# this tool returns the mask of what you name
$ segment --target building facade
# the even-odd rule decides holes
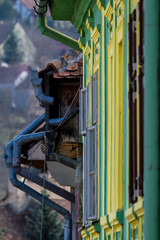
[[[49,0],[49,6],[51,14],[53,20],[71,21],[81,35],[77,41],[48,27],[46,22],[47,0],[37,0],[35,10],[37,17],[37,26],[43,34],[75,49],[83,52],[83,80],[80,86],[80,113],[79,121],[80,133],[83,145],[83,216],[81,219],[81,203],[80,178],[75,188],[75,206],[77,230],[76,235],[66,234],[65,240],[75,239],[92,240],[159,240],[159,234],[159,78],[160,74],[158,69],[159,63],[159,0],[137,0]],[[77,167],[74,159],[68,159],[71,163]],[[50,84],[50,93],[55,88]],[[54,97],[47,94],[47,102],[49,97]],[[69,71],[74,70],[69,67]]]
[[[82,238],[86,240],[91,239],[96,240],[103,239],[158,239],[158,197],[159,159],[158,134],[159,129],[158,110],[159,101],[158,90],[159,21],[159,1],[150,2],[146,0],[125,0],[69,1],[65,11],[65,2],[58,1],[50,1],[50,10],[53,19],[70,20],[75,26],[80,34],[79,45],[83,52],[83,83],[80,100],[80,125],[83,142],[83,222],[81,232]]]
[[[144,153],[144,85],[143,72],[144,68],[144,54],[143,49],[144,45],[143,22],[144,14],[142,1],[131,1],[127,3],[126,1],[114,1],[104,2],[98,1],[87,10],[87,16],[85,20],[85,27],[81,29],[81,36],[79,41],[84,53],[84,79],[82,92],[86,91],[87,106],[81,105],[82,116],[86,110],[86,132],[83,133],[84,147],[84,225],[81,231],[83,239],[144,239],[144,196],[143,191]],[[85,97],[82,93],[82,99]]]

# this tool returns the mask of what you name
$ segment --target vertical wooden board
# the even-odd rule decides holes
[[[72,101],[78,90],[78,87],[74,86],[61,86],[60,89],[60,117],[63,117],[67,111],[72,102]],[[76,111],[79,107],[79,96],[78,94],[71,107],[71,108],[68,113],[69,115],[72,112]]]

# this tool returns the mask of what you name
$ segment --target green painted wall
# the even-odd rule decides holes
[[[128,30],[129,15],[136,7],[138,1],[124,0],[96,0],[98,1],[85,0],[77,1],[74,1],[74,10],[69,5],[69,12],[68,17],[77,28],[77,30],[85,40],[85,44],[82,49],[84,54],[84,71],[83,82],[85,87],[91,79],[90,73],[92,76],[98,68],[99,74],[98,84],[99,88],[99,100],[98,107],[99,111],[98,128],[98,173],[99,177],[98,188],[98,221],[99,227],[96,227],[98,222],[90,221],[91,226],[83,226],[82,236],[85,236],[85,231],[90,235],[90,239],[108,240],[121,239],[127,240],[134,239],[151,239],[158,240],[159,212],[158,210],[159,192],[159,94],[158,64],[159,58],[159,0],[150,1],[145,0],[145,78],[145,157],[144,161],[145,165],[144,197],[138,197],[137,201],[133,205],[129,204],[128,194],[129,180],[129,122],[128,91],[129,87],[128,70],[129,57]],[[118,87],[123,86],[122,103],[122,127],[123,131],[121,140],[123,153],[121,157],[116,158],[116,135],[110,139],[110,131],[109,124],[111,113],[115,124],[115,132],[117,128],[117,113],[117,107]],[[114,91],[113,101],[111,109],[109,109],[111,90],[114,82]],[[122,54],[123,62],[118,61],[118,54]],[[113,142],[114,148],[110,150],[110,141],[115,138]],[[57,13],[62,20],[67,16]],[[121,78],[119,67],[123,68],[123,73]],[[114,156],[111,162],[109,152]],[[62,5],[56,1],[57,7]],[[51,5],[52,13],[55,7]],[[113,202],[111,207],[110,208],[109,201]],[[137,17],[137,30],[139,22]],[[112,106],[115,110],[112,113]],[[137,52],[139,51],[137,42]],[[109,187],[110,181],[112,188]],[[122,186],[119,184],[122,180]],[[118,81],[118,73],[120,76]],[[122,172],[118,169],[122,168]],[[121,193],[118,189],[122,189]],[[121,176],[117,175],[121,173]]]

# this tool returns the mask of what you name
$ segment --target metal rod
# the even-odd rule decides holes
[[[75,203],[75,198],[73,194],[59,187],[54,184],[47,181],[34,174],[23,168],[20,168],[17,172],[17,174],[37,184],[44,187],[45,188],[58,195],[73,203]]]
[[[67,210],[56,203],[52,201],[46,197],[36,191],[19,181],[16,177],[16,173],[13,168],[9,168],[9,178],[13,186],[17,188],[31,196],[41,202],[43,201],[46,205],[56,211],[63,216],[64,216],[65,220],[64,229],[64,240],[71,240],[71,215],[68,210]]]
[[[77,165],[77,161],[71,158],[65,156],[56,152],[53,152],[49,154],[50,159],[54,161],[56,161],[65,165],[71,168],[76,169]]]

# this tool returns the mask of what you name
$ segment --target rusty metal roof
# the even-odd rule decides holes
[[[80,78],[78,77],[82,76],[83,70],[83,66],[82,53],[80,53],[77,51],[71,49],[69,50],[68,50],[66,54],[61,57],[60,57],[52,62],[47,64],[46,68],[43,69],[39,71],[39,74],[42,74],[46,72],[53,70],[53,78],[59,79],[70,78]]]

